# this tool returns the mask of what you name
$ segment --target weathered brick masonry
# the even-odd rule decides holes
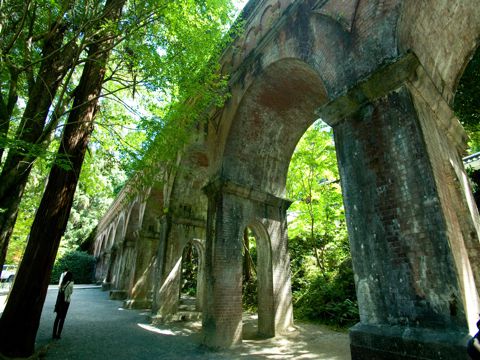
[[[480,33],[480,9],[476,0],[251,0],[244,10],[245,30],[224,53],[221,59],[222,72],[229,75],[231,96],[222,109],[213,110],[206,127],[199,126],[179,160],[175,173],[169,172],[164,188],[153,188],[129,202],[117,201],[98,227],[95,254],[98,259],[97,276],[119,296],[128,296],[130,306],[145,305],[152,291],[154,315],[163,318],[177,311],[182,251],[189,242],[195,245],[203,263],[199,281],[205,345],[226,348],[242,341],[242,235],[246,226],[252,229],[258,244],[259,333],[271,337],[293,325],[287,233],[285,186],[290,157],[301,135],[319,116],[333,127],[341,176],[361,320],[350,332],[352,359],[465,359],[465,339],[474,326],[479,311],[480,253],[478,211],[473,202],[462,159],[466,146],[466,135],[451,109],[459,77],[479,43]]]

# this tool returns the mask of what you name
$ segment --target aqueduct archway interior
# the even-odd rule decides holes
[[[293,324],[286,213],[290,203],[285,197],[285,185],[289,162],[297,142],[309,126],[320,117],[333,127],[343,191],[361,321],[350,332],[352,358],[461,358],[464,339],[479,313],[480,255],[478,210],[472,206],[471,193],[462,163],[466,137],[451,108],[458,80],[475,48],[480,31],[480,11],[474,1],[453,1],[442,3],[429,1],[257,1],[247,4],[245,31],[222,56],[223,72],[229,72],[231,97],[224,107],[212,115],[205,129],[200,127],[182,156],[174,177],[159,192],[162,196],[145,208],[144,214],[155,213],[155,224],[148,236],[158,239],[148,246],[148,256],[141,256],[144,246],[136,246],[130,257],[147,269],[145,258],[156,260],[152,273],[153,311],[161,317],[175,312],[178,306],[182,252],[188,242],[198,238],[204,249],[205,278],[203,312],[204,341],[207,345],[225,347],[241,342],[242,324],[242,237],[246,227],[251,226],[258,238],[258,248],[265,260],[261,293],[269,294],[259,306],[259,326],[268,336],[280,333]],[[109,255],[118,251],[117,233],[124,234],[129,225],[115,226],[115,230],[98,237],[101,244],[110,244]],[[148,237],[140,221],[139,240]],[[107,265],[120,272],[122,262],[115,260],[116,265]],[[148,202],[148,193],[141,201]]]

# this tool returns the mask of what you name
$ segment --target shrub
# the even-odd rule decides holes
[[[350,326],[359,321],[358,305],[356,299],[351,263],[349,260],[339,264],[338,271],[334,276],[324,276],[319,273],[313,278],[311,282],[307,282],[306,287],[295,293],[295,314],[297,318],[312,320],[335,326],[344,327]]]
[[[198,264],[198,254],[196,249],[192,244],[188,244],[185,249],[182,256],[181,281],[181,294],[184,294],[195,297],[197,288]]]
[[[55,262],[50,281],[53,284],[58,284],[59,279],[62,272],[67,269],[73,273],[74,282],[78,284],[88,284],[92,283],[94,279],[95,257],[85,252],[77,251],[73,251],[67,253]]]

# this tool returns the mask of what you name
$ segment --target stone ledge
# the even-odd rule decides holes
[[[372,325],[357,324],[350,329],[350,336],[352,360],[369,360],[373,359],[384,360],[424,360],[428,359],[435,360],[467,360],[466,344],[469,338],[469,334],[458,331],[443,329],[436,330],[421,328],[414,328],[402,326]]]
[[[261,203],[262,203],[276,207],[281,207],[288,209],[293,202],[292,200],[281,198],[275,195],[262,191],[262,190],[236,183],[231,180],[223,178],[217,178],[212,181],[203,188],[204,193],[209,196],[222,192]]]
[[[362,80],[358,81],[356,85],[349,89],[344,93],[316,110],[315,114],[321,118],[333,127],[347,117],[355,113],[368,103],[380,98],[397,89],[404,84],[415,75],[415,71],[420,64],[416,56],[412,53],[408,53],[382,66]]]

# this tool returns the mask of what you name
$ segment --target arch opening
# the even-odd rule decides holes
[[[198,278],[199,255],[195,246],[190,242],[185,246],[182,256],[181,273],[181,283],[179,296],[180,300],[180,308],[184,305],[189,305],[194,307],[193,310],[197,310],[196,305]]]
[[[128,222],[126,226],[125,236],[120,246],[121,248],[121,257],[119,260],[118,277],[117,286],[119,290],[126,290],[128,293],[133,286],[135,265],[136,259],[135,251],[142,251],[138,247],[136,243],[138,241],[141,222],[140,202],[136,199],[127,218]]]
[[[291,263],[294,317],[341,327],[350,327],[359,321],[359,316],[348,236],[340,177],[332,128],[321,120],[317,120],[305,133],[298,143],[290,163],[287,181],[287,197],[294,201],[287,212],[288,220],[289,247]]]
[[[226,142],[221,176],[242,186],[279,199],[284,199],[287,195],[287,176],[293,153],[302,136],[317,119],[314,111],[328,101],[328,95],[321,78],[311,66],[297,59],[284,59],[268,66],[258,77],[247,91],[239,105]],[[281,212],[272,216],[261,210],[258,204],[250,203],[245,209],[244,216],[248,217],[252,210],[258,212],[255,216],[260,222],[248,223],[247,230],[243,233],[243,286],[245,299],[245,290],[256,289],[256,294],[252,291],[250,306],[257,304],[258,314],[258,324],[251,320],[243,329],[243,338],[248,339],[272,336],[288,330],[292,324],[292,295],[290,286],[291,278],[287,230],[287,214]],[[349,275],[349,291],[354,295],[341,299],[357,317],[349,323],[356,322],[358,315],[351,263],[342,255],[338,261],[346,271],[336,273],[332,270],[329,276],[333,278],[339,273]],[[257,280],[249,284],[245,270],[246,266],[245,251],[246,238],[256,251],[257,259],[250,259],[257,269]],[[345,248],[348,255],[348,238],[345,231],[338,247]],[[333,156],[336,167],[335,146],[332,141]],[[343,210],[341,195],[336,199]],[[271,275],[275,267],[275,274],[286,274],[280,277]],[[326,254],[324,262],[333,262]],[[335,179],[339,194],[338,175]],[[339,221],[345,226],[344,218]],[[325,248],[331,244],[326,241]],[[330,128],[329,137],[333,136]]]
[[[183,249],[181,262],[179,295],[179,310],[193,312],[201,312],[203,307],[203,298],[205,282],[204,265],[204,252],[201,240],[195,239],[187,242]]]
[[[453,106],[455,112],[469,137],[468,148],[469,155],[464,160],[472,185],[473,194],[475,202],[478,208],[480,204],[480,109],[480,47],[478,47],[472,58],[468,61],[462,74],[459,78],[459,82],[456,91]]]
[[[309,65],[302,61],[295,59],[284,59],[268,66],[246,92],[238,108],[226,143],[222,169],[222,176],[235,182],[267,192],[277,196],[285,196],[285,187],[289,161],[299,139],[310,125],[316,120],[315,111],[318,107],[327,102],[327,94],[320,77]]]
[[[243,248],[242,253],[243,258],[242,265],[242,273],[243,305],[244,311],[242,331],[242,337],[246,340],[261,339],[275,336],[275,316],[274,312],[273,295],[272,252],[269,238],[267,233],[261,224],[256,223],[252,223],[244,229],[242,239]]]
[[[112,231],[112,235],[113,243],[110,250],[110,258],[109,267],[107,272],[106,281],[107,284],[116,284],[118,280],[119,261],[121,257],[121,250],[120,245],[123,239],[124,233],[124,215],[122,214],[118,220],[117,225],[114,231]]]

